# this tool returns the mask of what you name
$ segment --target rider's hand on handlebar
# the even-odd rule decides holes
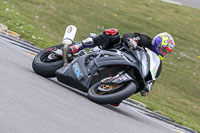
[[[140,91],[141,96],[146,96],[150,93],[148,92],[146,92],[142,90],[141,93]]]
[[[128,46],[132,49],[136,49],[138,43],[135,39],[134,41],[134,38],[128,38],[126,39]]]
[[[145,88],[140,92],[142,96],[147,96],[152,88],[153,84],[153,82],[151,81],[145,83]]]

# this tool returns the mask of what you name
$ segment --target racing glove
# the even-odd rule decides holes
[[[145,83],[145,88],[140,92],[141,94],[141,96],[147,96],[151,90],[153,85],[153,82],[151,81],[149,81]]]
[[[131,49],[136,49],[138,42],[133,38],[128,37],[126,40],[128,45]]]
[[[79,42],[74,45],[70,46],[69,50],[69,54],[70,53],[74,54],[79,52],[80,48],[85,46],[85,47],[89,46],[93,44],[93,39],[90,37],[87,38],[81,42]]]

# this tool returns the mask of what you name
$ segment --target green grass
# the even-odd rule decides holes
[[[0,2],[0,23],[7,25],[10,29],[19,33],[24,38],[32,42],[37,46],[41,48],[45,48],[60,43],[62,40],[66,26],[70,24],[76,25],[78,28],[76,39],[78,42],[87,37],[90,32],[99,33],[105,29],[114,27],[118,29],[123,36],[123,33],[139,32],[147,34],[153,37],[158,33],[166,31],[173,35],[176,43],[175,52],[166,59],[164,60],[162,73],[160,78],[157,81],[151,93],[148,97],[142,97],[138,95],[133,95],[132,98],[140,101],[146,104],[150,108],[158,112],[165,114],[177,122],[190,127],[200,132],[200,61],[196,56],[200,56],[200,46],[199,42],[200,28],[200,10],[182,6],[165,3],[158,0],[86,0],[28,0],[4,0]]]

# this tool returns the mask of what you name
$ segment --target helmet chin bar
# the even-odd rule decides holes
[[[158,57],[159,55],[160,60],[162,60],[169,54],[171,53],[166,49],[164,47],[160,46],[159,48],[158,46],[159,52]]]
[[[164,58],[164,56],[163,58],[160,54],[159,56],[160,60],[163,60]]]

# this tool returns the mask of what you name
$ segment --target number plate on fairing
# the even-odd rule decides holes
[[[73,71],[78,79],[79,81],[83,76],[83,74],[77,62],[73,64],[72,67]]]

